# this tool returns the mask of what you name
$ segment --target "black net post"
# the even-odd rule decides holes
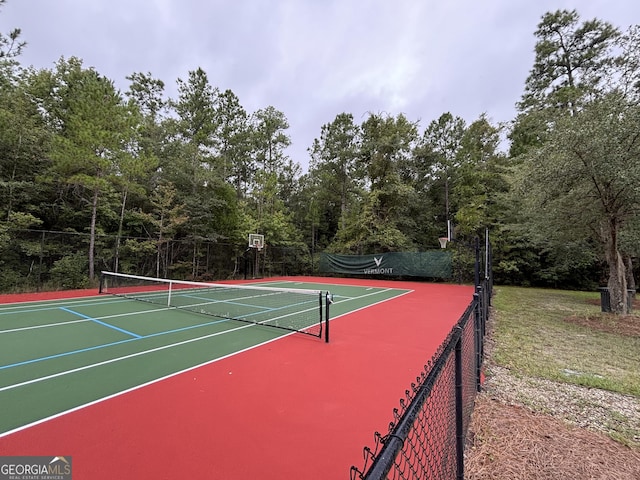
[[[105,283],[105,278],[102,272],[101,272],[99,276],[99,294],[105,293],[105,288],[104,281]]]
[[[324,318],[325,326],[325,343],[329,343],[329,329],[330,309],[330,305],[332,302],[332,294],[328,291],[326,292],[325,301],[325,320]]]

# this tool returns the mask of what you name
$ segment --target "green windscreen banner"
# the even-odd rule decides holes
[[[394,252],[370,255],[346,255],[321,253],[319,266],[321,273],[334,273],[354,275],[389,276],[407,276],[441,278],[452,278],[452,258],[450,252],[443,250],[438,251],[416,252]]]

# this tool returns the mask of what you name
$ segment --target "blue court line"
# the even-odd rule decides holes
[[[223,319],[161,332],[151,334],[142,336],[133,333],[108,324],[99,320],[63,307],[58,307],[61,309],[85,319],[99,323],[110,328],[116,329],[133,336],[132,338],[86,348],[74,350],[57,354],[19,362],[2,366],[0,366],[0,370],[16,367],[67,356],[74,354],[81,353],[140,340],[178,332],[225,322],[233,321],[235,319]],[[293,305],[288,305],[280,307],[268,309],[272,311],[285,309]],[[245,318],[260,314],[264,312],[255,312],[250,314],[244,315]],[[302,302],[297,305],[307,304],[311,302]]]
[[[65,307],[60,307],[60,309],[67,312],[102,325],[107,327],[121,332],[136,338],[142,338],[142,336],[121,328],[115,326],[102,321],[92,317],[88,316],[72,310]]]
[[[63,307],[59,307],[60,304],[66,305],[75,304],[76,307],[92,306],[99,305],[117,303],[123,303],[130,300],[124,299],[116,299],[116,297],[107,297],[111,299],[109,300],[97,302],[59,301],[42,306],[22,305],[11,304],[11,306],[6,307],[0,306],[0,315],[13,315],[27,313],[41,312],[51,310],[56,310]],[[26,306],[31,308],[25,309]]]
[[[201,327],[203,327],[230,321],[231,320],[225,319],[204,323],[156,333],[118,341],[75,350],[24,361],[19,362],[2,366],[0,366],[0,370],[26,365],[52,359],[68,356],[74,354],[82,353],[99,349],[131,342],[163,335],[175,333]]]

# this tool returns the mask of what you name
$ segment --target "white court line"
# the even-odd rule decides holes
[[[286,334],[206,362],[167,375],[113,394],[95,400],[41,419],[5,432],[0,433],[1,438],[73,412],[127,393],[201,367],[233,356],[250,350],[294,334],[294,331]],[[0,388],[1,392],[78,372],[135,357],[202,340],[252,327],[258,326],[260,324],[248,324],[236,328],[163,346],[100,362],[42,377]],[[406,290],[401,294],[349,312],[333,317],[332,321],[336,319],[413,292],[415,290]],[[341,303],[393,290],[403,290],[399,289],[388,288],[377,292],[373,292],[359,297],[348,298],[334,302]],[[152,311],[139,312],[148,313]]]
[[[249,324],[223,331],[170,344],[165,345],[151,349],[142,351],[127,355],[80,367],[33,379],[4,387],[0,387],[0,392],[11,390],[20,387],[63,376],[120,361],[173,347],[182,345],[205,339],[255,326],[258,324]]]
[[[416,290],[405,290],[400,294],[359,308],[334,317],[331,317],[331,321],[332,321],[343,316],[349,315],[351,314],[386,302],[414,292]],[[400,289],[389,288],[379,292],[375,292],[357,297],[338,297],[344,300],[338,300],[333,302],[333,304],[342,303],[354,300],[357,300],[362,298],[392,290],[404,290]]]
[[[196,341],[213,337],[227,333],[233,332],[254,326],[264,326],[270,322],[309,311],[315,311],[316,307],[298,311],[272,318],[262,321],[249,324],[200,337],[197,337],[172,344],[166,345],[152,349],[134,353],[123,357],[119,357],[94,364],[87,365],[70,370],[47,376],[29,380],[21,383],[0,387],[0,392],[22,386],[57,377],[91,368],[115,362],[124,359],[130,358],[149,353]],[[229,321],[243,321],[240,319],[226,318]],[[138,340],[149,338],[149,336],[141,336]],[[87,321],[92,321],[92,319],[87,319]],[[148,313],[148,311],[139,313]],[[112,345],[104,345],[106,347]]]
[[[182,374],[236,355],[275,341],[293,334],[294,332],[283,335],[243,349],[228,354],[214,359],[152,380],[98,399],[41,419],[5,432],[0,433],[0,438],[19,432],[54,419],[108,400],[128,393],[153,384]],[[248,328],[256,325],[247,325]]]
[[[385,289],[369,293],[364,295],[360,295],[355,297],[351,297],[337,296],[338,298],[342,298],[346,300],[341,300],[333,303],[341,303],[345,301],[357,300],[371,296],[376,295],[390,291],[394,291],[395,290],[404,292],[390,298],[389,300],[395,298],[402,296],[406,294],[414,292],[414,290],[399,289],[391,288],[387,288]],[[362,308],[366,308],[370,306],[375,305],[381,302],[378,302],[371,305]]]
[[[126,313],[109,315],[90,319],[82,319],[59,322],[48,324],[36,325],[24,327],[19,327],[11,329],[0,330],[0,335],[6,333],[14,332],[59,326],[92,321],[95,320],[103,320],[125,316],[129,316],[152,313],[157,313],[155,312],[169,310],[172,308],[164,307],[137,312]]]
[[[60,305],[72,305],[83,304],[92,305],[96,303],[110,303],[116,301],[123,301],[122,298],[111,296],[107,296],[103,294],[99,295],[79,298],[77,297],[65,299],[43,300],[39,300],[8,303],[4,304],[0,303],[0,313],[4,313],[5,311],[18,310],[29,308],[42,307],[37,310],[51,309]]]

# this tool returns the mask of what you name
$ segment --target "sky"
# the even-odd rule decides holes
[[[291,127],[287,130],[292,142],[286,153],[306,171],[310,159],[307,150],[320,135],[322,126],[344,112],[352,114],[356,123],[361,123],[371,114],[404,115],[422,130],[446,111],[470,123],[484,114],[495,124],[512,120],[527,77],[533,65],[536,27],[545,13],[562,9],[577,10],[582,20],[597,18],[624,30],[640,21],[640,2],[629,0],[174,0],[8,0],[0,11],[0,32],[5,34],[15,27],[22,30],[21,39],[29,43],[19,59],[23,66],[52,69],[59,59],[74,56],[113,81],[123,93],[129,88],[128,76],[135,72],[148,73],[164,82],[167,97],[177,98],[177,79],[188,79],[188,72],[202,67],[213,87],[233,90],[248,114],[271,106],[284,113]]]

